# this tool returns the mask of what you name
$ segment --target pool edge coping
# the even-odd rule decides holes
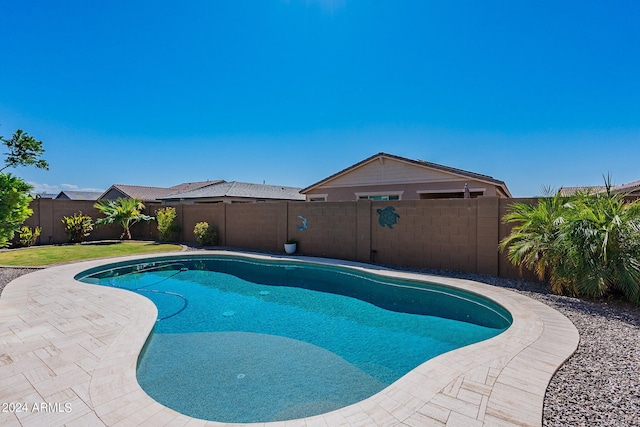
[[[149,299],[122,290],[88,285],[74,280],[76,274],[93,267],[129,260],[186,256],[234,255],[262,259],[285,259],[361,269],[376,274],[439,283],[479,293],[497,302],[513,315],[513,324],[508,330],[493,338],[443,354],[422,364],[377,394],[353,405],[313,417],[283,422],[248,424],[269,426],[296,425],[524,425],[538,426],[542,424],[542,410],[546,388],[553,374],[576,349],[579,341],[577,329],[567,318],[549,306],[509,290],[473,281],[394,270],[383,267],[334,259],[256,254],[243,252],[213,250],[184,253],[174,252],[131,256],[67,264],[33,272],[9,283],[0,298],[0,308],[11,307],[7,315],[0,311],[0,325],[13,315],[37,323],[38,316],[29,307],[29,294],[54,285],[63,301],[75,294],[86,300],[104,299],[96,308],[108,323],[111,308],[119,307],[120,313],[112,315],[121,329],[109,342],[95,365],[88,369],[89,383],[75,384],[75,393],[87,407],[81,417],[94,417],[106,426],[121,423],[128,425],[194,425],[223,426],[227,424],[191,418],[165,407],[148,396],[140,387],[135,378],[135,368],[138,356],[155,322],[157,310]],[[59,342],[46,337],[43,343],[64,348],[65,337],[58,337]],[[48,321],[37,326],[47,335],[46,327],[53,327]],[[13,414],[20,424],[31,417]],[[42,386],[36,382],[32,386],[40,396]],[[86,389],[86,397],[80,390]]]

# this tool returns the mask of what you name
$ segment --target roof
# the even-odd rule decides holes
[[[212,198],[231,197],[259,199],[298,200],[305,200],[305,196],[300,193],[300,188],[274,185],[247,183],[234,181],[229,183],[223,181],[184,192],[167,195],[159,198],[163,200]]]
[[[207,186],[211,185],[226,182],[223,180],[216,180],[212,181],[205,181],[197,182],[189,183],[191,182],[179,184],[171,187],[169,189],[173,190],[174,193],[182,192],[186,192]]]
[[[415,160],[382,152],[380,152],[332,175],[301,190],[300,193],[305,194],[313,189],[322,185],[363,165],[382,157],[390,158],[395,160],[445,172],[464,177],[493,184],[500,187],[507,196],[512,197],[505,183],[490,176],[476,173],[434,163],[421,160]]]
[[[60,199],[58,198],[63,198],[63,195],[67,197],[68,199],[73,200],[96,200],[103,194],[102,192],[88,191],[76,191],[64,190],[57,194],[55,198]]]
[[[108,190],[101,194],[99,198],[103,198],[107,193],[114,189],[118,191],[127,197],[143,200],[143,202],[158,201],[162,197],[175,193],[187,191],[222,182],[222,180],[217,180],[215,181],[205,181],[179,184],[172,187],[156,187],[116,184],[112,185]]]
[[[603,186],[588,186],[566,187],[561,187],[558,191],[560,195],[565,196],[570,196],[580,192],[581,193],[602,193],[606,191],[606,186],[602,185]],[[629,193],[634,192],[640,190],[640,181],[635,181],[630,183],[612,186],[611,190],[616,193]]]

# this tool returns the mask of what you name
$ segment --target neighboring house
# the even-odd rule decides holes
[[[165,204],[174,204],[181,203],[185,204],[206,203],[249,203],[264,202],[287,201],[305,201],[305,196],[300,194],[300,188],[274,185],[258,184],[239,182],[225,182],[223,181],[187,191],[158,197]]]
[[[155,187],[130,185],[114,184],[99,197],[99,200],[114,200],[120,198],[133,198],[142,200],[144,202],[160,202],[160,198],[171,194],[184,192],[196,189],[213,184],[219,183],[225,181],[219,180],[214,181],[208,181],[189,183],[184,183],[176,185],[172,187]]]
[[[619,193],[624,194],[626,199],[632,200],[640,198],[640,181],[635,181],[630,183],[612,186],[611,189],[614,193]],[[569,196],[579,192],[595,194],[598,193],[602,193],[606,191],[606,187],[603,185],[601,186],[592,186],[570,187],[562,187],[557,191],[564,196]]]
[[[34,199],[40,199],[38,198],[45,199],[52,199],[56,198],[56,194],[50,193],[33,193],[29,195]]]
[[[54,198],[58,199],[75,200],[89,200],[94,201],[98,199],[103,193],[102,192],[84,191],[72,191],[66,190],[61,192]]]
[[[492,177],[420,160],[414,160],[385,153],[379,153],[328,177],[302,190],[301,193],[305,195],[307,201],[350,201],[366,199],[375,200],[404,200],[458,198],[465,198],[465,187],[468,188],[467,197],[474,198],[484,196],[489,196],[505,198],[512,197],[505,183]]]

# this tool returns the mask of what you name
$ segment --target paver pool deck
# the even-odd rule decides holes
[[[41,270],[19,277],[6,286],[0,298],[0,426],[217,426],[234,425],[192,418],[165,407],[148,396],[137,383],[135,370],[138,356],[156,320],[157,310],[150,300],[128,291],[78,282],[73,276],[87,269],[124,260],[145,259],[151,256],[134,256],[62,265]],[[579,341],[578,331],[568,319],[552,308],[517,293],[473,281],[388,270],[365,264],[315,258],[303,258],[310,261],[359,268],[380,274],[440,283],[482,294],[498,302],[512,313],[513,323],[509,329],[494,338],[449,352],[427,361],[372,397],[353,405],[321,415],[289,421],[249,424],[268,427],[283,426],[541,426],[545,391],[552,375],[576,349]],[[238,255],[265,259],[271,256],[222,251],[193,252],[187,256]]]

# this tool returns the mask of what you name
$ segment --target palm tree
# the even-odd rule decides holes
[[[610,178],[605,178],[605,191],[593,194],[588,192],[578,193],[570,197],[564,197],[559,194],[541,198],[536,205],[517,203],[510,206],[510,212],[502,218],[505,223],[516,223],[509,235],[500,242],[500,250],[508,249],[507,256],[513,264],[533,270],[541,281],[548,278],[553,292],[594,297],[602,297],[614,290],[621,292],[628,299],[635,302],[640,301],[640,201],[626,202],[623,194],[613,192]]]
[[[95,225],[117,224],[123,227],[123,232],[119,239],[131,239],[130,227],[140,221],[151,221],[153,217],[143,214],[142,211],[145,207],[141,200],[128,198],[119,198],[115,200],[103,200],[96,203],[94,207],[107,217],[95,220]]]
[[[503,217],[503,222],[516,224],[509,235],[500,242],[499,249],[503,251],[508,248],[507,257],[514,264],[532,270],[541,281],[548,277],[554,290],[561,292],[567,284],[563,276],[557,274],[557,266],[563,262],[567,248],[563,239],[562,228],[571,212],[571,206],[569,198],[558,193],[551,195],[552,189],[544,189],[545,196],[539,199],[537,205],[519,202],[510,205],[510,212]]]
[[[621,292],[631,301],[640,301],[639,287],[640,283],[640,201],[628,202],[624,200],[624,195],[612,191],[609,177],[605,181],[605,191],[594,195],[578,194],[575,199],[576,215],[574,220],[567,224],[566,235],[576,249],[569,254],[571,270],[567,272],[574,277],[579,293],[592,297],[600,297],[614,290]]]

